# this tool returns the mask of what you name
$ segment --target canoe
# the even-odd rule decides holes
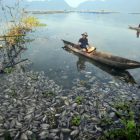
[[[78,46],[80,45],[77,45],[71,42],[64,40],[62,40],[65,46],[65,48],[70,50],[81,55],[82,55],[95,61],[109,66],[116,69],[124,70],[129,69],[140,68],[140,62],[135,61],[120,57],[111,55],[111,54],[103,52],[96,51],[90,52],[92,53],[87,53],[81,50],[82,49]]]
[[[135,27],[129,26],[129,29],[136,30],[138,32],[140,32],[140,27]]]

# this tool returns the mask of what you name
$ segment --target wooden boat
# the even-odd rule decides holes
[[[75,44],[68,41],[62,40],[64,42],[65,46],[65,48],[70,50],[81,55],[82,55],[95,61],[109,66],[113,68],[122,70],[129,69],[139,68],[140,66],[140,62],[135,61],[120,57],[111,55],[112,54],[96,51],[94,51],[90,53],[83,52],[78,45]]]
[[[140,32],[140,27],[135,27],[129,26],[129,29],[136,30],[138,32]]]
[[[132,75],[127,71],[125,70],[114,69],[111,67],[107,65],[100,63],[96,61],[91,60],[93,59],[86,58],[83,56],[77,53],[73,53],[78,57],[77,63],[76,61],[77,71],[80,71],[85,70],[86,66],[86,62],[87,62],[97,67],[103,71],[109,74],[117,79],[118,79],[127,83],[136,84],[136,82]],[[70,52],[70,50],[66,49],[63,47],[66,51]]]

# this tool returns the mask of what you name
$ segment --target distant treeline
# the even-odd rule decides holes
[[[26,11],[27,13],[38,14],[49,14],[62,13],[69,13],[73,12],[84,13],[89,13],[102,14],[116,13],[119,13],[117,12],[106,11],[104,10],[98,11],[84,10],[58,10],[54,11]]]

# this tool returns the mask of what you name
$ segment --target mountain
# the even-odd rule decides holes
[[[106,10],[110,11],[127,12],[140,12],[140,0],[108,0],[102,1],[104,0],[87,1],[80,4],[77,8],[73,8],[68,5],[65,1],[66,0],[56,0],[36,1],[32,1],[30,2],[26,0],[20,0],[21,3],[23,7],[28,10],[69,10],[73,9],[78,10]],[[14,2],[18,0],[3,0],[3,3],[7,4],[8,6],[12,6],[16,3]]]
[[[140,0],[132,0],[134,1],[130,0],[110,0],[102,1],[97,0],[95,1],[89,1],[81,3],[77,8],[79,10],[108,10],[112,11],[125,12],[140,12],[140,7],[139,9],[140,5],[139,7],[140,3]]]
[[[50,0],[48,1],[37,1],[27,2],[26,0],[26,8],[29,10],[68,10],[72,8],[63,0]]]
[[[35,0],[37,1],[20,0],[19,1],[20,1],[20,5],[23,7],[25,7],[25,9],[30,10],[68,10],[72,8],[64,1],[66,0],[49,0],[43,1],[37,0],[39,1]],[[6,5],[11,6],[9,7],[13,6],[14,7],[15,5],[15,3],[16,5],[18,1],[17,0],[3,0],[3,4]]]

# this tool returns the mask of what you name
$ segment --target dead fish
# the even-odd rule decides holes
[[[27,115],[23,118],[26,120],[30,120],[32,118],[32,114],[28,114],[30,115]]]
[[[80,130],[75,130],[71,132],[70,135],[74,137],[77,135],[78,135],[79,131]]]
[[[16,120],[16,127],[18,128],[22,128],[22,124]]]
[[[66,133],[72,132],[71,131],[71,130],[67,128],[63,128],[62,127],[61,132]]]
[[[103,130],[99,127],[98,127],[95,125],[96,130],[101,132]]]
[[[14,138],[14,140],[15,140],[19,137],[20,133],[19,130]]]
[[[21,140],[28,140],[27,135],[24,133],[22,133],[20,139]]]
[[[51,126],[48,124],[41,124],[41,128],[44,130],[49,128]]]
[[[32,131],[27,130],[26,133],[27,136],[31,136],[33,134]]]
[[[78,106],[77,105],[79,104],[75,103],[71,106],[74,108]]]
[[[16,123],[16,121],[17,120],[13,119],[10,124],[10,128],[11,128],[15,127]]]
[[[41,139],[46,139],[48,135],[48,132],[46,131],[44,131],[39,134],[39,135]]]
[[[60,133],[60,140],[64,140],[64,136],[63,133]]]
[[[42,119],[43,122],[46,121],[47,116],[45,114],[44,117]]]
[[[53,133],[57,133],[61,130],[59,129],[51,129],[50,132]]]
[[[58,117],[62,114],[55,114],[55,117]]]
[[[64,101],[65,105],[69,106],[70,104],[71,103],[67,100]]]

